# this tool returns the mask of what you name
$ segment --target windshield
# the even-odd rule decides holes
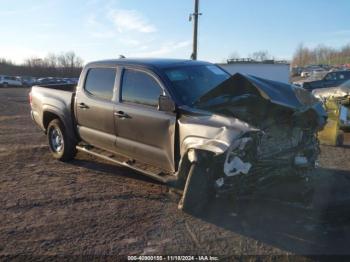
[[[224,81],[231,77],[231,76],[219,67],[215,65],[200,65],[198,66],[191,66],[174,68],[165,70],[167,76],[171,82],[175,91],[177,97],[182,103],[188,105],[192,105],[200,97],[217,86]]]

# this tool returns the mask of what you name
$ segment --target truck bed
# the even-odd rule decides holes
[[[49,84],[45,85],[36,85],[36,87],[40,87],[52,89],[67,91],[71,92],[75,91],[76,85],[74,84]]]
[[[31,90],[32,108],[32,117],[35,122],[43,129],[45,129],[44,124],[44,111],[47,111],[58,116],[68,129],[73,132],[73,118],[74,112],[73,103],[75,91],[75,85],[69,85],[51,85],[33,86]]]

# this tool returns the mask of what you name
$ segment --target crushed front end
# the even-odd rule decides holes
[[[198,107],[223,116],[236,118],[249,124],[255,130],[247,131],[242,131],[240,135],[231,141],[231,145],[226,152],[215,157],[214,177],[216,193],[220,195],[253,193],[266,189],[277,181],[289,176],[302,177],[306,172],[315,167],[320,150],[316,133],[325,125],[327,116],[320,102],[309,93],[301,88],[258,78],[237,74],[201,98],[198,102]]]

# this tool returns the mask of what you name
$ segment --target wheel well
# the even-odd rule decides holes
[[[43,121],[43,125],[45,129],[46,130],[50,122],[55,119],[60,119],[59,116],[54,113],[50,112],[44,112]]]

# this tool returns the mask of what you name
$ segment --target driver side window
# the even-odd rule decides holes
[[[144,72],[130,69],[126,69],[123,74],[122,87],[121,98],[122,102],[126,102],[140,104],[144,105],[158,107],[159,96],[163,93],[161,88],[155,78],[148,74]]]
[[[326,75],[325,79],[328,81],[336,80],[336,74],[334,73],[330,73]]]

